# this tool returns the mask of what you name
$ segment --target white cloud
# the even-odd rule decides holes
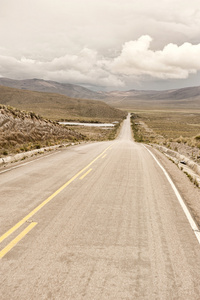
[[[102,56],[97,51],[85,47],[81,51],[76,54],[67,54],[48,61],[32,59],[24,57],[17,59],[13,57],[0,55],[0,75],[6,77],[23,79],[36,77],[64,82],[69,82],[79,84],[86,84],[99,86],[116,87],[124,87],[131,79],[138,80],[147,76],[153,80],[156,78],[164,80],[169,79],[185,79],[191,74],[197,73],[200,69],[200,44],[194,45],[190,43],[184,43],[180,46],[171,43],[167,45],[161,50],[151,50],[152,39],[149,35],[142,36],[137,40],[126,42],[122,47],[121,53],[113,58]]]
[[[79,84],[97,85],[116,88],[130,86],[137,82],[138,86],[143,82],[150,87],[149,82],[159,80],[158,87],[165,81],[171,82],[176,79],[180,79],[186,85],[200,69],[199,63],[200,23],[200,0],[115,0],[111,1],[105,0],[36,0],[32,1],[22,0],[0,0],[1,4],[0,17],[0,27],[4,29],[0,31],[0,76],[18,79],[35,77]]]
[[[154,46],[159,48],[171,42],[181,44],[186,41],[193,43],[200,42],[200,4],[199,0],[133,0],[115,0],[111,1],[103,0],[59,0],[55,1],[51,0],[36,0],[32,1],[22,0],[1,0],[0,23],[0,27],[4,29],[0,33],[1,46],[5,48],[5,53],[18,58],[24,55],[33,58],[52,59],[57,56],[64,56],[66,53],[73,54],[85,47],[95,49],[103,55],[108,55],[109,51],[115,49],[120,50],[121,45],[127,41],[134,40],[143,35],[147,34],[154,37]]]
[[[172,78],[186,78],[192,73],[196,73],[200,68],[200,44],[194,45],[190,43],[185,43],[180,46],[171,43],[165,46],[163,49],[164,50],[154,51],[150,49],[150,44],[153,39],[149,36],[143,36],[135,41],[131,41],[124,44],[122,48],[121,54],[109,63],[109,67],[115,74],[128,75],[128,76],[135,75],[141,76],[142,75],[149,75],[155,78],[169,79]]]
[[[64,56],[56,58],[50,61],[42,61],[24,58],[18,59],[12,57],[4,56],[0,55],[0,76],[5,77],[16,78],[20,79],[31,78],[35,77],[64,82],[69,82],[74,83],[95,85],[100,86],[109,86],[120,87],[124,85],[123,81],[117,76],[113,75],[110,71],[105,69],[104,66],[103,60],[98,56],[97,52],[87,48],[85,48],[76,55],[70,55],[68,54]]]

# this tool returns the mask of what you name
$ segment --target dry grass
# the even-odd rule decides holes
[[[17,108],[21,110],[31,111],[44,117],[45,118],[53,120],[63,120],[86,121],[108,122],[115,121],[120,121],[126,116],[125,112],[112,107],[101,101],[93,100],[74,99],[63,95],[50,93],[36,92],[24,90],[15,89],[7,87],[0,86],[0,104],[9,105]]]
[[[36,92],[21,90],[0,86],[0,109],[2,108],[0,114],[9,113],[8,120],[3,120],[0,125],[0,155],[5,156],[12,153],[28,151],[36,148],[63,143],[70,141],[74,142],[86,140],[98,141],[114,139],[117,133],[117,127],[110,129],[106,129],[91,127],[62,128],[62,126],[58,126],[55,121],[72,121],[109,123],[115,121],[121,122],[126,117],[126,112],[110,107],[106,103],[99,101],[86,100],[69,98],[69,97],[57,94]],[[55,129],[53,134],[46,131],[47,123],[51,125]],[[6,105],[6,112],[1,104]],[[46,123],[43,118],[50,120]],[[3,124],[7,121],[7,125]]]
[[[177,111],[144,111],[139,113],[141,117],[147,125],[150,128],[158,134],[163,136],[165,138],[169,138],[175,139],[181,136],[186,138],[190,138],[195,136],[200,133],[200,112]]]
[[[0,157],[3,157],[13,153],[26,152],[34,149],[38,149],[43,147],[56,145],[59,144],[64,144],[70,142],[111,140],[116,137],[120,123],[114,127],[110,128],[89,127],[79,126],[75,126],[77,127],[60,125],[54,121],[48,120],[32,112],[27,112],[8,106],[0,105]]]
[[[120,126],[120,122],[118,125],[117,123],[114,127],[108,128],[108,127],[106,128],[81,126],[75,126],[75,131],[85,136],[85,140],[92,141],[100,141],[111,140],[115,139],[119,131]],[[72,129],[72,126],[66,126],[67,128]]]
[[[135,113],[138,117],[136,118],[136,122],[142,121],[154,132],[157,137],[160,136],[165,139],[177,139],[181,137],[184,138],[192,138],[200,134],[200,111],[161,111],[144,110],[142,111],[135,111]]]
[[[182,154],[190,157],[199,163],[200,157],[200,110],[193,111],[191,110],[170,111],[168,110],[139,110],[134,112],[132,119],[135,135],[135,139],[140,142],[160,144],[165,146]]]
[[[24,112],[9,106],[4,106],[0,105],[0,156],[2,155],[6,156],[10,153],[14,153],[25,152],[34,149],[38,149],[42,147],[65,143],[85,140],[86,137],[82,134],[67,128],[65,128],[53,121],[45,119],[34,113]]]

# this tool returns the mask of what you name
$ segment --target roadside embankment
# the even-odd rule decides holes
[[[29,151],[16,154],[10,155],[5,157],[1,157],[0,160],[0,167],[9,163],[12,163],[24,160],[25,159],[30,158],[39,154],[42,154],[55,150],[59,149],[57,148],[66,147],[74,144],[72,143],[67,143],[69,144],[58,145],[36,149]]]
[[[7,156],[11,153],[19,153],[20,157],[20,152],[27,152],[33,150],[69,142],[81,141],[85,139],[85,136],[79,132],[65,127],[57,123],[50,120],[45,119],[38,115],[32,112],[27,112],[16,109],[8,106],[0,105],[0,156],[5,160]]]
[[[191,175],[191,180],[193,177],[194,183],[196,179],[196,185],[200,186],[200,165],[194,162],[194,161],[187,157],[177,152],[163,146],[155,144],[152,144],[153,147],[157,149],[163,153],[170,159],[175,163],[177,164],[177,166],[187,174],[188,174],[189,179]]]

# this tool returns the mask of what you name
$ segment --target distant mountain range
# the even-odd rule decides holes
[[[103,93],[94,92],[88,89],[78,85],[70,84],[66,83],[62,83],[51,81],[39,79],[14,80],[13,79],[5,78],[0,78],[0,85],[19,89],[35,91],[41,92],[54,93],[65,95],[72,98],[91,99],[95,99],[99,100],[105,97],[101,94]]]
[[[110,105],[112,105],[118,108],[135,109],[192,109],[192,110],[196,109],[200,110],[200,86],[195,87],[190,87],[179,89],[167,90],[163,91],[145,90],[133,90],[122,92],[118,91],[114,92],[111,92],[102,100],[107,102]]]
[[[0,85],[19,89],[43,92],[51,93],[55,93],[65,95],[72,98],[88,99],[97,100],[102,100],[113,106],[120,108],[134,109],[135,108],[154,108],[152,109],[161,108],[172,108],[170,109],[179,108],[183,108],[200,109],[200,86],[194,87],[190,87],[179,89],[175,89],[162,91],[148,90],[135,90],[123,91],[101,92],[95,92],[81,86],[72,84],[64,83],[60,83],[52,81],[39,79],[15,80],[10,79],[6,78],[0,78]]]

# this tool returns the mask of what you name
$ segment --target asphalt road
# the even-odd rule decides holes
[[[0,276],[1,280],[0,293],[0,300],[25,299],[110,299],[182,299],[200,299],[200,245],[186,217],[170,184],[162,170],[147,150],[141,145],[132,141],[129,118],[124,123],[118,139],[114,141],[88,144],[71,147],[54,153],[0,174]]]

